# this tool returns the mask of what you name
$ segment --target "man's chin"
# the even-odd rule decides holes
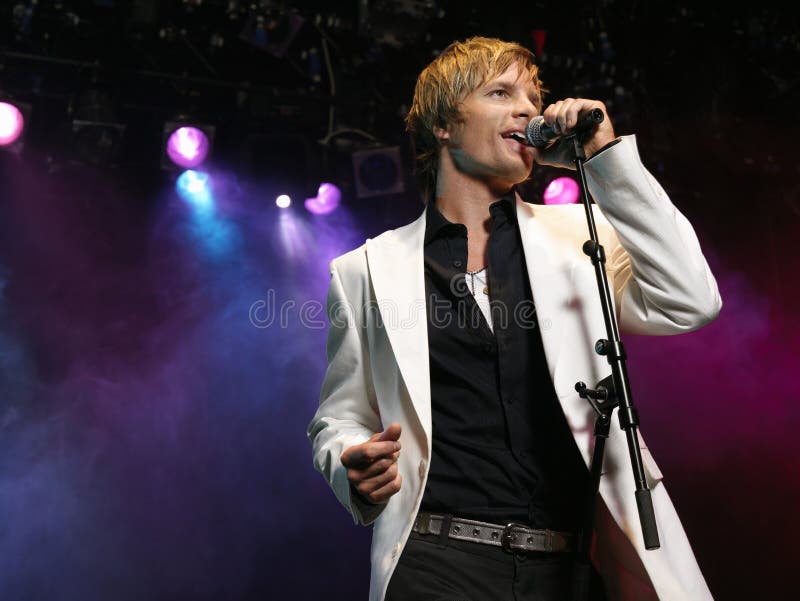
[[[496,194],[505,194],[513,189],[517,185],[522,183],[528,180],[530,174],[526,173],[521,175],[517,173],[512,177],[507,176],[505,177],[498,177],[494,182],[492,186]]]
[[[530,165],[527,169],[523,169],[515,170],[509,179],[512,183],[512,185],[516,185],[525,181],[529,179],[532,173],[533,165]]]

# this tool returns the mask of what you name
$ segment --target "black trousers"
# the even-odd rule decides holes
[[[497,547],[470,542],[444,539],[440,545],[439,536],[411,534],[389,584],[385,601],[567,601],[571,600],[573,554],[536,552],[511,554]],[[606,599],[599,574],[593,571],[590,601],[602,601]]]

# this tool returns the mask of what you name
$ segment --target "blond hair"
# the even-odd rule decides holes
[[[430,200],[435,193],[440,143],[433,131],[434,127],[444,128],[457,118],[459,104],[466,96],[491,78],[504,73],[511,65],[518,64],[521,74],[538,88],[541,104],[542,87],[533,53],[522,45],[493,38],[472,37],[463,42],[457,41],[451,44],[420,73],[416,83],[412,105],[405,119],[406,129],[411,133],[416,153],[416,170],[424,202]]]

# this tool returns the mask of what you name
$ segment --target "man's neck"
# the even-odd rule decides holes
[[[465,225],[469,233],[484,233],[488,236],[491,220],[489,209],[490,205],[506,195],[511,190],[493,189],[482,182],[477,182],[463,178],[449,178],[448,181],[437,181],[436,200],[436,206],[445,218],[454,223],[460,223]]]
[[[442,177],[437,182],[435,205],[445,218],[451,222],[464,224],[467,228],[468,246],[467,271],[476,271],[488,265],[488,245],[492,222],[489,206],[511,191],[511,186],[490,186],[484,181],[476,181],[459,175],[459,177]]]

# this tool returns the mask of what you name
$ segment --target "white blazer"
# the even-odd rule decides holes
[[[425,212],[413,223],[371,239],[362,246],[332,261],[328,304],[330,323],[327,347],[328,366],[322,387],[320,405],[308,428],[316,468],[324,475],[338,498],[358,523],[374,525],[371,553],[370,601],[382,601],[389,581],[407,539],[424,492],[430,459],[432,428],[423,248]],[[606,268],[622,333],[661,335],[689,332],[714,320],[722,307],[718,290],[692,227],[640,161],[634,137],[629,136],[585,163],[588,187],[595,203],[598,234],[607,254]],[[594,415],[588,402],[580,398],[573,387],[579,379],[592,386],[612,372],[606,360],[593,351],[595,341],[606,336],[593,265],[580,248],[589,237],[582,205],[532,205],[516,199],[518,222],[546,358],[555,389],[577,445],[588,465],[591,458]],[[642,439],[641,450],[656,515],[661,547],[650,552],[644,548],[634,494],[635,489],[625,437],[615,415],[607,443],[595,523],[596,543],[593,559],[611,600],[707,600],[712,598],[662,481],[662,475]],[[340,456],[347,447],[363,442],[392,422],[402,424],[402,449],[398,462],[403,479],[401,490],[382,506],[369,505],[352,493]]]

